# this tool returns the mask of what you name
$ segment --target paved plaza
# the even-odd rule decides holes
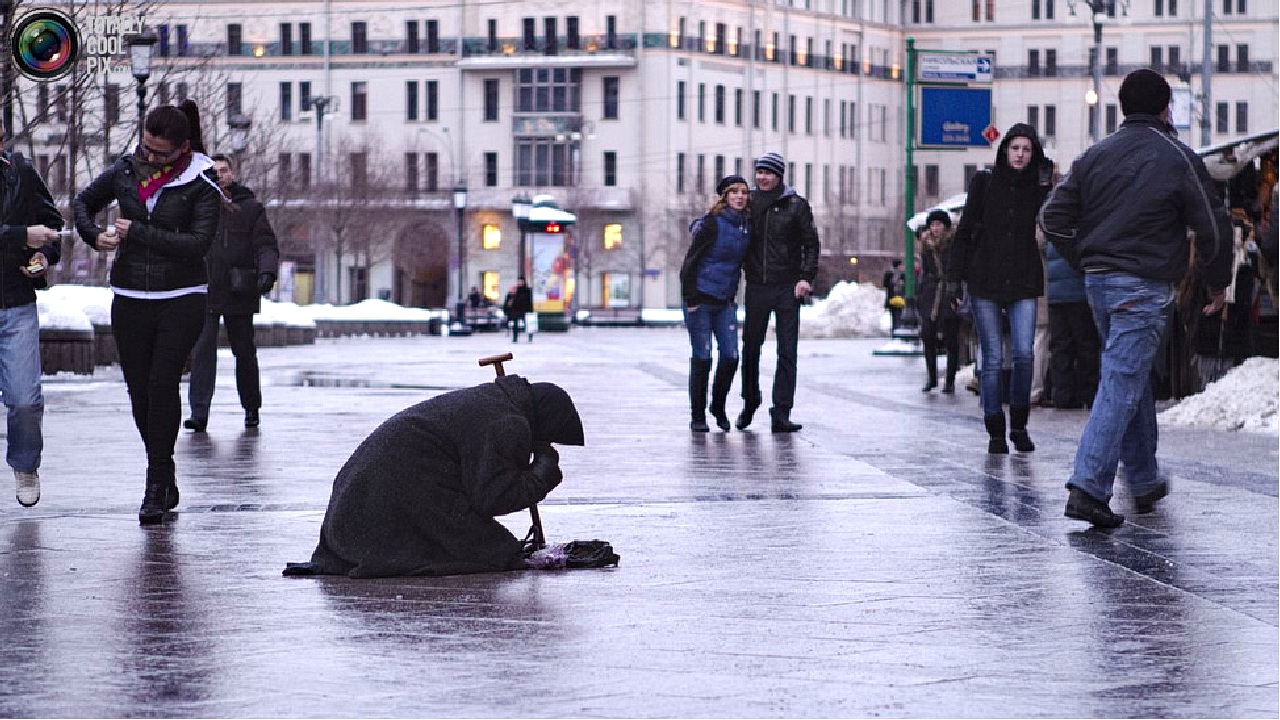
[[[579,328],[513,345],[508,336],[321,339],[315,346],[262,349],[265,403],[260,430],[243,429],[228,353],[223,351],[208,434],[181,433],[178,444],[179,513],[162,527],[138,527],[145,461],[117,368],[48,380],[43,499],[31,510],[17,506],[8,473],[0,478],[0,717],[1277,717],[1279,710],[1277,437],[1176,427],[1162,429],[1161,462],[1174,490],[1152,515],[1134,515],[1122,481],[1112,505],[1129,520],[1109,534],[1062,517],[1068,471],[1085,413],[1035,409],[1029,426],[1037,452],[989,457],[976,396],[921,394],[921,359],[871,355],[884,339],[801,340],[795,435],[772,435],[762,410],[751,432],[692,434],[687,429],[688,336],[675,328]],[[566,480],[540,507],[549,541],[604,538],[622,557],[616,569],[405,579],[283,578],[284,563],[310,559],[334,474],[362,438],[387,416],[428,396],[492,379],[477,357],[513,350],[508,372],[559,383],[577,400],[586,430],[587,446],[560,450]],[[527,512],[503,520],[520,537],[529,527]],[[770,339],[764,361],[766,398],[774,360]]]

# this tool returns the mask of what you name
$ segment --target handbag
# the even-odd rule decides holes
[[[237,294],[254,294],[257,290],[257,274],[256,269],[231,267],[229,274],[229,288],[232,293]]]

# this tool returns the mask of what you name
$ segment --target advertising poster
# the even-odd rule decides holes
[[[532,271],[531,283],[535,312],[563,312],[566,306],[565,285],[568,261],[564,249],[564,234],[540,234],[529,235]]]

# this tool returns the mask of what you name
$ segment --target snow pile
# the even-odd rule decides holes
[[[800,324],[800,337],[871,337],[887,335],[887,328],[882,326],[882,317],[887,315],[884,309],[884,290],[872,284],[839,282],[831,290],[825,299],[816,301],[812,307],[802,309],[802,320]]]
[[[1280,392],[1280,365],[1276,359],[1257,357],[1248,360],[1205,388],[1203,392],[1186,398],[1158,415],[1159,421],[1165,424],[1267,433],[1274,434],[1280,431],[1277,415]]]
[[[367,299],[350,305],[338,306],[323,304],[311,305],[313,320],[355,321],[398,320],[428,320],[440,314],[428,309],[404,307],[387,301],[375,299]]]
[[[110,309],[112,298],[112,293],[109,288],[68,284],[54,286],[36,293],[40,326],[44,328],[74,330],[91,330],[93,325],[110,325]]]

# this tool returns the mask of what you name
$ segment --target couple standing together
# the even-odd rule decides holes
[[[811,291],[818,265],[819,239],[809,203],[783,181],[786,168],[783,156],[770,151],[754,162],[756,189],[751,191],[745,178],[730,174],[717,183],[717,199],[709,211],[690,225],[692,239],[680,272],[684,316],[692,347],[689,383],[692,432],[707,432],[708,386],[711,390],[710,413],[723,432],[731,428],[724,404],[738,366],[736,298],[741,273],[746,274],[745,315],[742,355],[742,383],[743,409],[735,423],[738,430],[746,430],[763,401],[759,383],[759,362],[771,312],[774,316],[778,358],[772,391],[771,431],[786,434],[802,428],[790,418],[796,386],[799,309]],[[719,364],[712,379],[712,338],[719,351]]]

